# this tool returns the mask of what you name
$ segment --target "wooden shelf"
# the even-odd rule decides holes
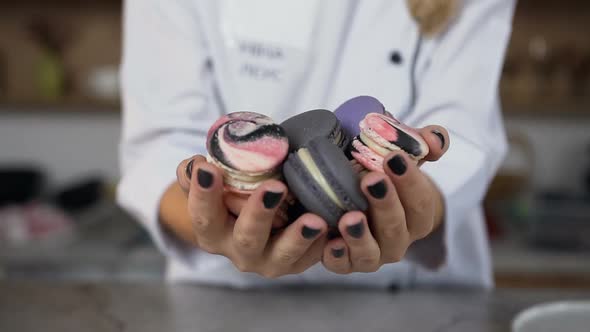
[[[78,99],[71,98],[73,99],[68,99],[52,101],[30,101],[7,100],[0,100],[0,112],[45,112],[106,112],[115,113],[120,112],[121,106],[120,102],[116,101],[100,101],[80,98]]]
[[[44,7],[64,6],[86,8],[106,7],[121,6],[124,0],[112,0],[90,1],[92,2],[81,0],[54,0],[50,1],[42,0],[4,0],[0,6],[0,7],[19,8]]]
[[[590,117],[590,102],[576,103],[545,103],[533,104],[517,103],[505,101],[502,104],[503,113],[510,116],[541,116],[548,117],[575,116]]]

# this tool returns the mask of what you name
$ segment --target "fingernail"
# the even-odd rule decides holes
[[[192,171],[194,160],[195,159],[191,159],[188,163],[185,170],[186,171],[186,175],[189,180],[192,178]]]
[[[213,183],[213,175],[209,172],[203,169],[199,169],[197,172],[197,179],[199,184],[202,188],[206,189],[210,188]]]
[[[444,149],[445,145],[445,138],[443,134],[439,131],[437,130],[433,130],[432,133],[434,134],[440,139],[441,143],[441,149]]]
[[[272,209],[276,207],[279,203],[282,197],[283,192],[274,192],[268,191],[264,193],[263,198],[263,203],[266,209]]]
[[[331,250],[333,257],[338,258],[339,258],[343,257],[345,252],[344,248],[340,248],[336,249],[337,248],[332,248]]]
[[[347,227],[347,233],[352,237],[358,239],[362,237],[364,233],[364,225],[362,221],[361,221],[356,224],[348,226]]]
[[[396,155],[387,162],[388,166],[394,174],[398,175],[399,176],[403,175],[406,171],[407,170],[407,166],[406,162],[402,156],[400,155]]]
[[[380,181],[374,184],[367,187],[368,191],[371,195],[372,196],[377,199],[381,199],[384,198],[387,193],[387,188],[384,180],[380,180]]]
[[[304,238],[307,239],[311,239],[316,237],[321,231],[322,230],[318,229],[311,228],[307,226],[303,226],[301,233]]]

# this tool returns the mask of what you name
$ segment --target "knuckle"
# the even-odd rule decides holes
[[[194,228],[198,231],[202,231],[207,229],[210,225],[211,223],[209,219],[202,216],[198,216],[194,218],[193,219],[193,224]]]
[[[419,196],[414,200],[413,204],[412,204],[407,207],[408,212],[413,215],[424,215],[431,214],[432,211],[434,206],[433,201],[433,199],[428,195],[422,195],[424,196]]]
[[[234,237],[235,244],[240,248],[246,250],[252,250],[257,248],[258,247],[257,243],[255,239],[245,234],[241,233],[237,233]]]
[[[405,230],[401,223],[397,223],[393,224],[390,224],[383,228],[383,236],[387,239],[398,239],[404,235],[405,231]]]
[[[369,256],[362,256],[364,257],[360,257],[355,260],[355,265],[359,267],[364,272],[376,272],[379,266],[379,260],[377,257]]]
[[[282,249],[278,249],[275,255],[276,255],[276,259],[279,264],[284,265],[289,265],[293,263],[297,260],[298,256],[293,252],[289,250]]]

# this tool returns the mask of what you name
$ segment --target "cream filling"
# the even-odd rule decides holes
[[[336,137],[335,135],[334,141],[336,145],[341,145],[343,140],[343,136],[342,131],[339,131],[337,135]]]
[[[361,132],[360,134],[360,138],[363,143],[372,150],[384,157],[388,155],[391,152],[396,150],[400,150],[402,149],[397,146],[392,144],[391,147],[395,149],[391,150],[383,147],[370,138],[368,136]]]
[[[311,175],[314,180],[320,187],[336,205],[342,209],[344,209],[344,206],[336,194],[328,183],[326,179],[321,173],[321,172],[311,156],[309,152],[306,148],[302,148],[297,151],[298,156]]]
[[[250,176],[242,174],[234,173],[226,173],[226,177],[230,178],[244,182],[249,182],[254,183],[261,182],[265,180],[278,177],[278,173],[272,172],[274,173],[268,173],[264,175],[258,176]]]

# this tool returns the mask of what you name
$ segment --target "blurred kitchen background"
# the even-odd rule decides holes
[[[68,0],[4,0],[0,5],[0,278],[37,278],[91,280],[109,279],[126,280],[160,280],[163,275],[164,261],[143,231],[114,204],[114,190],[118,177],[117,150],[120,126],[120,108],[117,70],[121,49],[121,0],[84,1]],[[521,0],[518,6],[501,85],[504,113],[511,144],[510,152],[485,201],[486,211],[494,258],[494,269],[498,287],[590,287],[590,37],[590,2],[582,0],[553,1],[547,0]]]

